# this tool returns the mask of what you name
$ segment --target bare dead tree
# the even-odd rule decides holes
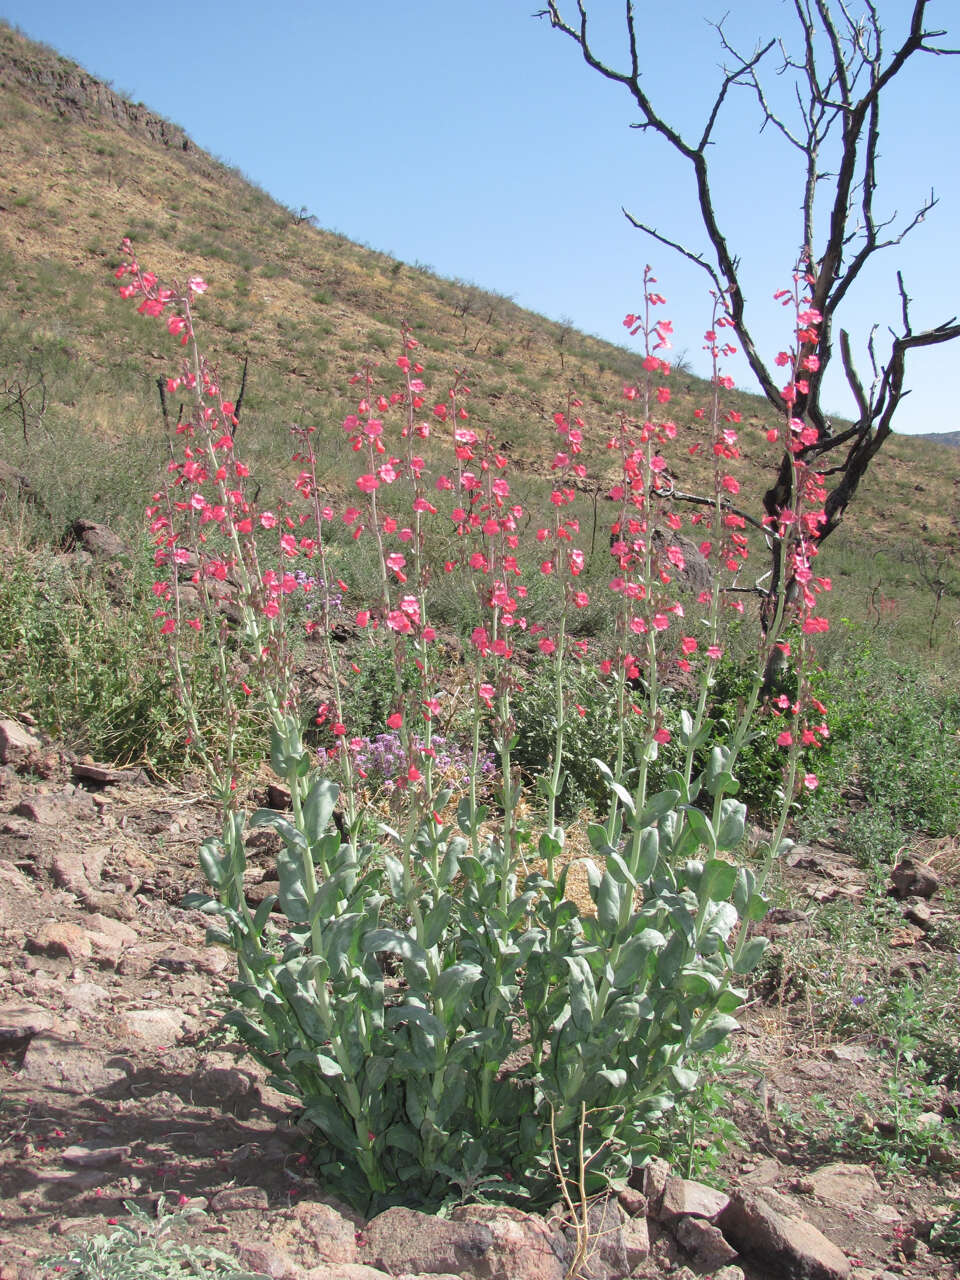
[[[877,0],[863,0],[864,16],[854,18],[850,0],[791,0],[798,42],[794,48],[786,37],[761,44],[749,55],[734,48],[721,22],[714,25],[727,63],[699,137],[687,138],[669,122],[646,93],[641,72],[641,32],[632,0],[625,1],[626,66],[620,69],[599,57],[593,42],[588,0],[548,0],[547,8],[536,14],[574,42],[591,69],[628,90],[642,118],[631,127],[659,135],[691,166],[708,250],[698,252],[623,210],[632,225],[702,268],[718,292],[728,296],[732,322],[750,367],[770,405],[781,415],[789,408],[773,369],[760,357],[754,337],[755,323],[741,286],[741,261],[732,248],[731,229],[721,224],[712,192],[714,132],[732,89],[743,86],[756,98],[762,128],[771,127],[797,156],[801,183],[799,253],[812,280],[812,306],[823,315],[816,341],[801,348],[801,357],[817,356],[818,365],[789,412],[816,428],[817,438],[800,452],[799,459],[826,477],[827,493],[821,543],[839,524],[871,462],[891,432],[894,415],[905,394],[906,359],[912,349],[951,341],[960,335],[956,316],[927,329],[914,329],[906,286],[898,271],[900,326],[890,330],[889,348],[880,354],[875,327],[866,341],[871,371],[868,386],[855,366],[848,332],[838,325],[838,312],[869,261],[879,252],[901,243],[938,203],[932,190],[910,217],[884,216],[876,209],[881,108],[888,87],[918,55],[946,56],[960,53],[940,43],[948,32],[925,25],[931,0],[911,0],[907,29],[888,53]],[[834,327],[838,329],[841,362],[857,411],[852,426],[835,433],[821,406],[821,386],[834,353]],[[786,452],[763,502],[767,516],[776,518],[792,501],[793,474]],[[775,107],[761,77],[761,68],[778,57],[777,74],[792,80],[794,106],[790,114]],[[768,596],[781,588],[775,556]]]

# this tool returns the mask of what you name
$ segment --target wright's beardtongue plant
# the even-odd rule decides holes
[[[823,709],[810,698],[806,667],[821,581],[813,572],[822,488],[796,458],[808,428],[793,418],[771,435],[793,467],[795,506],[756,522],[736,508],[737,413],[719,410],[727,314],[721,297],[706,342],[715,364],[713,406],[703,414],[716,466],[712,499],[684,495],[665,459],[680,431],[662,415],[669,403],[668,324],[648,268],[641,313],[626,324],[645,340],[643,384],[626,388],[601,479],[614,518],[594,557],[580,549],[586,427],[574,398],[556,416],[549,519],[530,519],[512,491],[506,455],[492,434],[472,427],[462,375],[439,402],[429,403],[414,337],[404,330],[393,379],[366,368],[354,380],[358,398],[343,427],[360,463],[355,494],[340,503],[325,495],[310,427],[297,432],[297,475],[285,505],[257,508],[234,439],[234,411],[194,336],[193,306],[207,286],[195,276],[180,290],[142,270],[125,242],[121,291],[182,341],[187,359],[168,385],[191,400],[175,457],[148,513],[156,544],[158,618],[193,739],[223,805],[222,836],[204,843],[199,859],[212,892],[185,900],[211,917],[210,937],[237,954],[230,1025],[312,1124],[314,1169],[323,1183],[366,1210],[399,1202],[428,1207],[479,1192],[542,1206],[556,1198],[558,1177],[581,1165],[588,1194],[620,1181],[653,1150],[650,1122],[698,1085],[698,1059],[736,1030],[743,980],[766,946],[747,926],[767,912],[762,884],[783,843],[787,807],[799,785],[801,751],[823,738]],[[271,725],[270,761],[291,791],[291,813],[239,808],[232,747],[215,755],[204,743],[192,706],[186,640],[215,628],[225,709],[233,706],[237,686],[262,705]],[[603,699],[616,705],[612,742],[597,764],[610,800],[585,827],[590,905],[567,897],[568,837],[557,821],[565,758],[584,710],[566,692],[569,671],[592,671]],[[760,863],[738,864],[746,817],[734,771],[769,668],[783,655],[798,663],[798,695],[771,708],[782,720],[785,810]],[[782,589],[764,600],[755,674],[740,723],[721,735],[709,718],[711,676],[722,654],[722,611],[742,608],[749,525],[778,549]],[[373,743],[345,723],[343,694],[351,669],[331,639],[333,616],[350,615],[367,643],[389,647],[394,678],[390,711]],[[464,637],[473,727],[454,753],[439,719],[450,687],[431,608],[437,587],[456,580],[475,610]],[[514,750],[523,683],[541,667],[552,688],[551,749],[540,774],[541,830],[531,835]],[[304,744],[291,658],[292,627],[305,627],[321,642],[331,696],[322,710],[334,746],[320,758],[342,781],[335,786]],[[281,836],[276,893],[252,911],[244,896],[245,832],[263,826]],[[331,570],[330,535],[337,522],[373,551],[378,583],[362,593]],[[798,315],[795,344],[781,355],[796,390],[809,366],[819,317],[805,306],[802,268],[785,296]],[[358,801],[377,752],[392,785],[391,824],[377,826]],[[587,641],[578,622],[599,598],[615,621],[605,637]],[[710,564],[709,583],[690,601],[678,590],[694,553]],[[448,783],[455,758],[463,791],[455,809]],[[690,690],[669,728],[663,707]],[[672,769],[659,768],[659,754],[670,741]],[[489,779],[488,742],[498,765]]]

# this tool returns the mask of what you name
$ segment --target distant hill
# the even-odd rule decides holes
[[[956,448],[960,448],[960,431],[950,431],[952,432],[926,433],[918,433],[914,434],[913,438],[926,440],[931,442]]]
[[[197,311],[204,348],[219,361],[224,385],[237,390],[244,359],[249,371],[240,430],[245,448],[277,469],[289,453],[289,424],[310,420],[321,431],[331,491],[350,483],[354,462],[339,427],[348,406],[347,380],[358,368],[378,362],[390,377],[402,322],[420,338],[430,393],[441,399],[459,370],[471,388],[471,422],[503,442],[518,478],[533,494],[548,490],[554,414],[574,394],[584,402],[586,459],[595,471],[608,465],[604,444],[622,404],[622,386],[642,378],[642,356],[546,319],[467,281],[444,279],[316,226],[324,210],[293,211],[194,145],[182,128],[123,98],[72,62],[0,23],[0,143],[5,171],[0,203],[0,393],[0,452],[0,460],[21,470],[59,524],[81,517],[124,523],[137,520],[165,450],[156,380],[176,365],[176,351],[163,332],[118,298],[112,274],[121,237],[131,236],[142,264],[169,278],[200,272],[211,284]],[[887,553],[896,567],[902,546],[949,546],[954,538],[960,463],[925,439],[897,434],[885,444],[857,495],[843,528],[829,544]],[[670,414],[681,427],[676,453],[679,482],[691,492],[710,487],[711,450],[690,451],[704,436],[693,410],[709,404],[713,388],[678,367],[671,376]],[[776,461],[764,434],[775,418],[765,399],[739,391],[723,391],[721,408],[741,414],[743,503],[755,505]]]

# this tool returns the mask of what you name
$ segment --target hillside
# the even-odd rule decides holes
[[[129,527],[135,523],[165,449],[155,380],[176,360],[159,333],[117,299],[111,275],[120,238],[131,236],[141,261],[160,273],[182,278],[197,270],[211,283],[199,316],[204,344],[219,361],[225,385],[238,387],[243,360],[249,360],[243,427],[249,450],[276,470],[286,456],[288,424],[309,419],[326,432],[331,488],[347,481],[350,459],[340,432],[348,376],[369,361],[391,364],[401,322],[423,341],[429,386],[441,396],[458,368],[466,373],[475,425],[493,430],[535,495],[547,470],[543,440],[551,415],[572,391],[585,401],[586,449],[596,457],[620,403],[622,386],[640,376],[639,355],[571,330],[463,281],[443,279],[316,227],[198,148],[181,128],[128,101],[56,53],[0,25],[0,146],[8,181],[0,217],[0,459],[23,474],[44,503],[53,533],[81,516]],[[872,590],[891,596],[925,588],[923,574],[903,566],[944,563],[955,540],[960,458],[923,439],[898,437],[888,442],[826,554],[834,573],[846,574],[864,612]],[[742,412],[743,488],[754,501],[768,479],[773,459],[763,433],[773,416],[762,398],[730,391],[724,404]],[[705,462],[686,456],[698,428],[691,411],[709,400],[709,385],[675,369],[671,413],[684,430],[682,484],[691,491],[705,485]]]

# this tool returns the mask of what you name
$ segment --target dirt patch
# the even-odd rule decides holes
[[[315,1267],[362,1264],[364,1224],[328,1198],[309,1174],[304,1144],[287,1101],[267,1084],[263,1070],[219,1037],[217,1001],[234,971],[229,953],[204,945],[205,917],[179,907],[185,892],[203,887],[195,850],[217,826],[217,812],[198,795],[150,786],[132,774],[74,775],[68,755],[46,750],[0,768],[0,1255],[3,1280],[40,1276],[35,1260],[62,1247],[67,1230],[103,1231],[110,1220],[123,1217],[125,1200],[152,1211],[162,1196],[168,1206],[193,1204],[209,1211],[196,1225],[196,1238],[274,1267],[281,1254],[291,1276]],[[860,1045],[816,1039],[804,1005],[768,995],[750,1009],[731,1064],[742,1085],[732,1112],[744,1145],[729,1154],[723,1171],[732,1187],[777,1192],[848,1257],[858,1278],[889,1272],[919,1280],[956,1274],[951,1266],[926,1249],[923,1226],[954,1183],[948,1170],[891,1178],[871,1168],[832,1185],[822,1172],[825,1154],[797,1142],[782,1124],[780,1102],[800,1113],[814,1093],[827,1092],[840,1109],[883,1092],[884,1068]],[[822,893],[853,894],[862,891],[863,877],[829,849],[798,853],[784,873],[808,887],[813,902]],[[687,1252],[666,1235],[637,1274],[713,1274],[694,1262],[707,1228],[686,1227]],[[268,840],[251,850],[251,883],[268,877],[273,853]],[[766,922],[773,933],[808,929],[803,911]],[[343,1236],[337,1257],[328,1257],[331,1239]],[[334,1215],[322,1233],[316,1223],[324,1213]],[[737,1261],[754,1280],[765,1274]]]

